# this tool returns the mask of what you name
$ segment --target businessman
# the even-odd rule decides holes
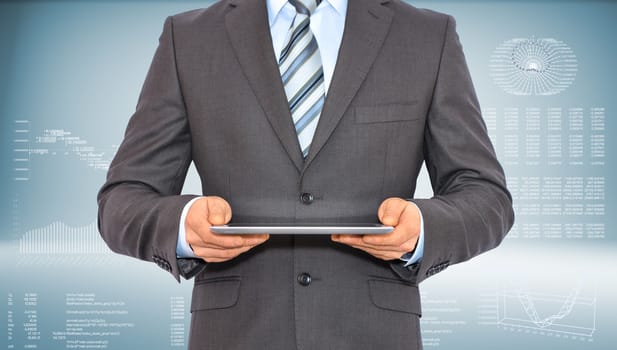
[[[100,233],[113,251],[153,262],[179,279],[194,278],[189,349],[421,349],[419,319],[421,312],[418,284],[428,277],[498,245],[513,223],[511,198],[505,186],[504,175],[489,141],[452,17],[427,10],[421,10],[397,0],[222,0],[208,8],[168,17],[136,109],[98,197]],[[209,226],[231,222],[381,222],[395,227],[388,235],[269,236],[267,231],[259,235],[216,235]],[[425,161],[434,191],[433,199],[414,199],[417,175]],[[201,177],[202,195],[179,195],[191,161]]]

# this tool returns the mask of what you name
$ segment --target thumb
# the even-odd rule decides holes
[[[397,226],[399,222],[401,214],[404,212],[407,202],[399,198],[389,198],[382,202],[378,211],[378,217],[382,224],[390,226]]]
[[[213,196],[211,197],[207,197],[208,211],[208,222],[212,225],[222,225],[227,223],[231,220],[232,214],[231,207],[227,201],[220,197]]]

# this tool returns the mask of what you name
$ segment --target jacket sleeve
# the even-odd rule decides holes
[[[500,244],[514,221],[511,196],[506,187],[505,177],[487,133],[459,39],[455,29],[455,20],[448,15],[439,68],[424,134],[424,156],[435,197],[428,199],[413,199],[422,212],[425,232],[424,251],[422,261],[406,268],[400,264],[393,264],[394,270],[402,277],[419,283],[426,278],[444,269],[449,265],[465,261]]]
[[[179,281],[179,275],[189,278],[205,264],[202,260],[176,260],[176,251],[179,219],[184,205],[194,197],[180,195],[186,174],[191,161],[191,140],[184,102],[177,74],[174,47],[172,17],[166,20],[159,44],[142,89],[135,113],[129,121],[123,141],[109,168],[106,181],[98,195],[98,225],[102,237],[114,252],[153,262],[170,273]]]

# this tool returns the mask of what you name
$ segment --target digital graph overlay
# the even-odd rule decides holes
[[[24,255],[72,255],[109,254],[110,250],[99,236],[96,221],[86,226],[80,227],[72,227],[57,221],[43,227],[26,232],[19,241],[19,254]]]
[[[118,147],[113,145],[109,151],[102,151],[88,144],[88,141],[72,134],[72,132],[62,129],[46,129],[34,136],[30,120],[15,120],[13,132],[13,180],[20,182],[31,180],[32,172],[32,161],[34,157],[41,156],[74,156],[88,166],[97,170],[107,171],[109,167],[111,160]]]
[[[18,266],[76,266],[99,266],[122,263],[122,257],[112,252],[101,238],[98,232],[96,221],[84,226],[71,226],[59,221],[55,221],[45,226],[32,229],[22,234],[15,243],[16,261]]]
[[[574,83],[578,68],[578,64],[576,56],[571,48],[563,42],[552,38],[516,38],[505,41],[496,48],[491,56],[489,66],[491,75],[495,84],[509,94],[527,96],[545,96],[558,94]]]
[[[591,338],[596,330],[596,321],[597,301],[596,292],[578,286],[570,289],[566,294],[553,294],[534,292],[514,287],[501,289],[498,294],[498,305],[497,309],[498,317],[497,324],[507,329],[523,329],[541,334]]]

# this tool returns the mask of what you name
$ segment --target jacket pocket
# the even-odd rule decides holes
[[[414,314],[420,316],[421,316],[421,312],[420,297],[418,287],[414,285],[407,284],[392,280],[377,280],[373,279],[368,281],[370,298],[373,304],[379,308],[389,310]]]
[[[196,282],[192,293],[191,312],[205,310],[230,308],[237,304],[239,297],[239,293],[241,281],[240,278],[231,277],[229,278],[222,278],[210,280],[204,280]]]
[[[422,116],[421,112],[418,108],[418,101],[413,101],[406,104],[389,104],[372,106],[358,107],[355,108],[355,119],[357,123],[378,123],[389,122],[404,121],[420,119]]]

